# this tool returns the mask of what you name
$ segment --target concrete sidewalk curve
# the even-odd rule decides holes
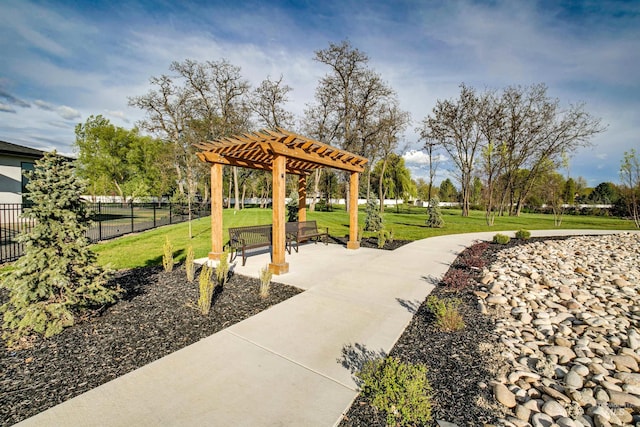
[[[414,242],[392,252],[362,248],[353,252],[338,245],[307,244],[288,257],[290,272],[273,280],[302,288],[306,291],[259,314],[154,362],[41,413],[18,424],[24,426],[168,426],[331,426],[337,424],[358,393],[352,374],[365,358],[389,352],[408,324],[414,312],[462,250],[477,240],[490,240],[495,232],[434,237]],[[236,273],[257,277],[260,269],[269,262],[269,254],[250,256],[245,267],[236,266]],[[532,232],[534,236],[554,235],[609,234],[615,231],[567,230]]]

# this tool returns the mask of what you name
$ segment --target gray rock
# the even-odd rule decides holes
[[[627,406],[636,407],[640,407],[640,398],[631,394],[627,393],[621,391],[607,390],[607,394],[608,394],[610,398],[610,404],[615,405],[622,407],[629,407]]]
[[[568,415],[566,410],[561,404],[554,400],[549,400],[543,404],[542,408],[542,412],[548,415],[554,419],[561,417],[565,417]]]
[[[580,389],[583,387],[584,383],[583,377],[578,374],[575,370],[570,370],[564,378],[564,382],[567,387],[575,389]]]
[[[554,422],[553,417],[552,419],[549,415],[542,413],[536,413],[531,416],[531,420],[530,421],[533,427],[549,427],[553,426]]]
[[[514,412],[515,416],[519,419],[528,422],[532,411],[528,408],[522,405],[516,405]]]

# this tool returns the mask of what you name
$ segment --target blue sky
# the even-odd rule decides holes
[[[345,39],[370,56],[370,64],[398,93],[402,108],[410,112],[414,121],[404,138],[407,148],[420,149],[414,128],[432,109],[437,100],[457,97],[462,82],[473,87],[499,89],[511,85],[547,84],[551,96],[559,98],[562,104],[585,102],[587,110],[608,126],[607,131],[593,139],[594,147],[582,149],[571,161],[569,172],[572,177],[583,176],[592,187],[603,181],[618,182],[618,170],[624,151],[640,147],[640,1],[508,1],[380,1],[154,1],[64,1],[0,0],[0,140],[73,154],[74,127],[92,114],[103,114],[118,126],[131,127],[142,118],[142,111],[127,106],[127,97],[144,94],[149,90],[149,77],[168,73],[168,65],[176,59],[217,60],[224,58],[241,67],[243,76],[255,86],[266,77],[283,75],[285,83],[293,88],[288,108],[299,117],[312,98],[318,80],[328,69],[313,60],[314,52]],[[404,155],[415,176],[428,174],[424,158],[418,151]],[[448,161],[440,165],[440,179],[448,175]]]

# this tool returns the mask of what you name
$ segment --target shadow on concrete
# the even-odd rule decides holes
[[[349,344],[343,347],[341,358],[337,359],[337,363],[341,364],[344,368],[348,369],[357,385],[361,386],[361,381],[355,374],[360,371],[361,371],[366,362],[384,358],[388,355],[382,349],[378,350],[370,350],[363,344],[356,343],[354,344]]]
[[[421,304],[420,301],[414,300],[415,301],[410,301],[399,298],[396,298],[396,301],[410,313],[415,314],[418,310]]]

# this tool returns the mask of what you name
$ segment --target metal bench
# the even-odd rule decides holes
[[[240,252],[242,256],[242,265],[244,266],[246,262],[247,252],[249,249],[264,248],[268,247],[272,256],[272,225],[258,225],[256,226],[250,226],[229,228],[229,241],[227,244],[231,253],[231,262],[235,259]]]
[[[294,241],[295,243],[295,249],[298,253],[299,244],[308,241],[314,241],[315,244],[321,239],[327,246],[329,234],[327,226],[326,231],[320,231],[315,220],[311,221],[289,222],[285,226],[287,249],[290,254]]]

